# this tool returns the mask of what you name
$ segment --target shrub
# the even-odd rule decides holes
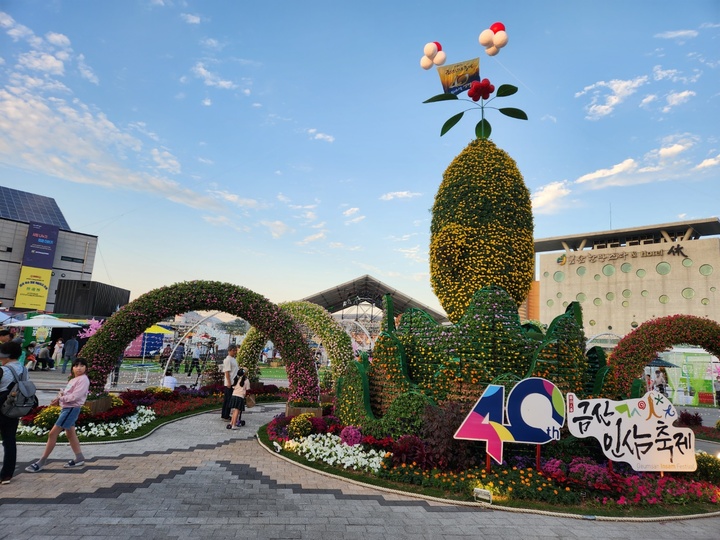
[[[400,395],[393,402],[385,415],[380,422],[380,433],[381,437],[386,436],[397,438],[403,435],[420,435],[422,430],[423,415],[426,407],[430,404],[430,400],[422,394],[413,392],[409,392]]]
[[[710,454],[703,452],[696,453],[697,470],[689,475],[697,480],[706,481],[720,486],[720,459]]]
[[[702,426],[702,418],[699,413],[691,413],[686,410],[684,410],[679,413],[678,418],[678,423],[685,426]]]
[[[471,441],[453,439],[454,434],[462,423],[467,414],[467,405],[459,402],[447,402],[438,407],[427,407],[423,413],[421,436],[425,442],[428,458],[433,467],[443,470],[466,470],[476,467],[485,453],[485,443],[479,443]]]
[[[402,464],[412,464],[422,469],[426,468],[426,455],[425,444],[419,437],[412,435],[404,435],[396,441],[392,448],[392,464],[396,467]]]
[[[361,432],[357,427],[353,426],[347,426],[343,428],[340,434],[340,438],[343,443],[349,446],[354,446],[362,442],[363,436]]]
[[[304,413],[292,418],[288,427],[288,435],[290,439],[297,439],[308,436],[312,433],[312,423],[310,419],[313,415],[309,413]]]

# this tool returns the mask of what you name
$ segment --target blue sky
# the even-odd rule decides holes
[[[720,199],[720,3],[714,0],[679,3],[661,0],[454,2],[255,2],[150,0],[92,1],[0,0],[0,184],[56,198],[72,229],[100,237],[93,279],[131,290],[133,298],[156,287],[193,279],[222,280],[247,287],[277,301],[295,300],[367,273],[434,308],[440,308],[429,284],[429,211],[446,166],[470,141],[479,115],[465,119],[441,139],[440,129],[445,120],[463,108],[460,103],[421,103],[442,90],[437,72],[419,68],[424,44],[440,41],[450,64],[479,57],[482,78],[518,86],[520,91],[496,104],[525,110],[527,123],[489,111],[493,141],[515,159],[533,196],[536,238],[717,216]],[[477,37],[496,20],[505,23],[510,42],[496,57],[487,56]]]

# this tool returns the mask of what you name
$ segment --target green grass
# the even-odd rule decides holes
[[[287,379],[287,373],[285,367],[269,367],[262,366],[260,369],[260,379]]]

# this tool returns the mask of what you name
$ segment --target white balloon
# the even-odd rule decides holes
[[[493,38],[495,34],[491,29],[487,29],[480,33],[479,38],[479,42],[483,47],[487,47],[493,45]]]
[[[420,64],[422,68],[426,70],[430,69],[433,65],[433,60],[427,56],[423,56],[420,61]]]
[[[508,34],[504,31],[500,31],[496,33],[495,32],[492,42],[493,45],[499,49],[505,46],[508,42]]]
[[[424,51],[423,51],[425,55],[426,56],[432,60],[438,52],[438,50],[437,45],[433,42],[428,42],[424,47]]]
[[[499,50],[497,47],[493,46],[486,48],[486,53],[490,56],[494,56],[498,54]]]
[[[438,51],[434,58],[433,59],[433,63],[438,66],[442,65],[445,63],[446,59],[446,53],[443,51]]]

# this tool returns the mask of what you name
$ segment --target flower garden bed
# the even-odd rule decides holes
[[[526,446],[508,457],[504,465],[480,466],[452,470],[438,466],[444,459],[431,451],[431,446],[417,436],[407,435],[396,438],[365,435],[355,426],[342,426],[334,416],[318,418],[307,415],[292,417],[281,414],[260,429],[258,437],[266,447],[290,459],[319,470],[373,485],[469,503],[473,500],[473,488],[482,488],[492,492],[494,505],[598,516],[679,516],[720,511],[720,460],[708,454],[697,454],[698,470],[692,473],[637,473],[622,463],[615,463],[610,468],[601,456],[590,455],[588,442],[576,439],[561,445],[548,444],[542,451],[548,456],[541,459],[540,471],[535,468],[534,447]]]

